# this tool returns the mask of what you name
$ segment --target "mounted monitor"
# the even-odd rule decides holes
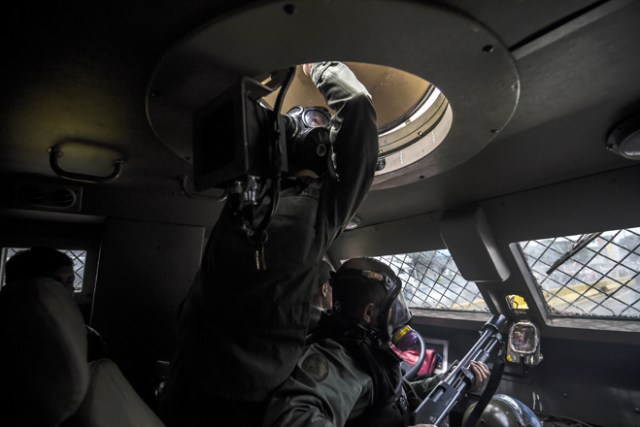
[[[265,176],[270,169],[269,143],[272,137],[274,112],[259,105],[259,99],[269,94],[272,90],[252,79],[245,77],[235,84],[194,114],[193,125],[193,143],[194,187],[198,192],[214,187],[223,189],[237,178],[247,175]]]

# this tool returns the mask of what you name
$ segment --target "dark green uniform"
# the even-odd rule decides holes
[[[378,342],[363,329],[341,322],[335,314],[331,319],[325,318],[320,325],[320,334],[326,336],[308,346],[293,374],[271,397],[263,427],[306,427],[379,426],[386,427],[405,426],[408,418],[408,411],[417,405],[415,398],[423,399],[439,380],[437,376],[410,383],[412,392],[408,397],[405,389],[408,385],[402,378],[400,367],[401,360],[387,345]]]
[[[161,410],[166,423],[178,426],[208,425],[212,405],[219,404],[232,411],[225,414],[226,419],[232,418],[239,425],[249,425],[260,417],[246,416],[253,410],[248,403],[254,402],[261,405],[268,393],[284,381],[292,372],[303,351],[309,322],[311,298],[317,287],[317,268],[327,248],[355,213],[372,184],[378,152],[378,142],[376,116],[369,93],[344,64],[337,62],[325,62],[314,65],[311,78],[335,113],[330,131],[336,158],[337,181],[330,177],[290,179],[283,182],[279,203],[267,230],[269,236],[264,249],[267,271],[257,271],[255,264],[255,246],[245,235],[229,207],[225,207],[210,236],[199,274],[183,303],[180,321],[178,347],[167,381]],[[235,410],[232,402],[240,402]]]

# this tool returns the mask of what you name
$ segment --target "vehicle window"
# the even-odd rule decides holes
[[[71,250],[56,248],[59,250],[67,254],[73,260],[75,277],[74,286],[74,292],[78,293],[82,292],[83,286],[84,274],[86,258],[86,250]],[[1,252],[0,275],[2,279],[1,285],[5,286],[5,275],[4,268],[7,260],[13,256],[17,252],[28,248],[20,248],[13,247],[9,248],[2,248]]]
[[[448,250],[434,250],[421,252],[375,257],[383,262],[388,263],[403,282],[403,292],[408,304],[412,308],[480,312],[489,312],[488,308],[476,284],[465,280],[461,275]]]
[[[518,244],[534,279],[538,290],[544,299],[549,315],[560,317],[574,316],[581,317],[598,317],[618,319],[640,319],[640,281],[638,277],[640,270],[640,228],[613,230],[581,235],[576,235],[520,242]]]

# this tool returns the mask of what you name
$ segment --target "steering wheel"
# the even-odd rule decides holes
[[[415,364],[412,365],[407,362],[403,360],[401,364],[402,371],[405,371],[403,378],[406,380],[411,380],[416,376],[420,369],[425,359],[426,349],[425,343],[421,335],[418,331],[414,330],[415,333],[418,339],[419,347],[419,355],[418,359]]]

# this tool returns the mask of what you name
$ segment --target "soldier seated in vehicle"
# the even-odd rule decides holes
[[[384,263],[370,258],[354,258],[343,264],[331,280],[334,297],[333,314],[322,318],[292,375],[272,396],[265,418],[264,427],[292,426],[400,426],[407,426],[410,412],[436,383],[429,378],[413,383],[405,382],[401,369],[401,359],[391,348],[393,332],[409,323],[411,316],[401,291],[402,285],[395,273]],[[482,387],[489,378],[489,369],[483,362],[472,361],[470,367],[474,375],[474,388]]]

